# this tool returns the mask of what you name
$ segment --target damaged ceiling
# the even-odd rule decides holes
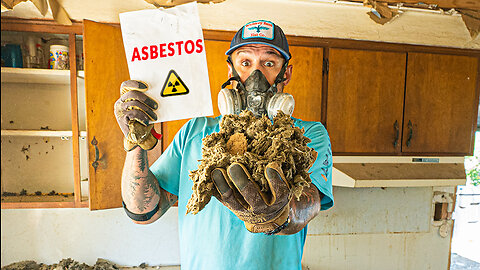
[[[433,10],[439,10],[443,12],[450,13],[459,12],[472,38],[476,38],[480,30],[480,1],[476,0],[461,0],[457,1],[447,0],[429,0],[425,1],[409,0],[384,0],[380,1],[372,0],[367,0],[359,1],[351,0],[351,2],[363,2],[364,6],[370,7],[372,11],[368,12],[371,19],[380,24],[384,24],[392,20],[399,15],[398,9],[402,7],[415,8]]]
[[[386,0],[349,0],[345,1],[329,0],[268,0],[258,1],[258,8],[251,7],[251,1],[247,1],[243,8],[241,1],[231,0],[200,0],[196,1],[202,4],[198,8],[222,6],[242,7],[233,13],[248,12],[254,17],[266,6],[274,6],[278,4],[286,6],[303,6],[326,5],[338,7],[352,6],[356,8],[364,6],[363,14],[379,25],[385,25],[404,16],[410,11],[419,11],[428,14],[438,14],[451,15],[458,18],[461,16],[465,31],[477,45],[477,38],[480,31],[480,1],[476,0]],[[42,18],[53,19],[62,24],[68,25],[75,21],[79,21],[85,18],[108,22],[117,22],[113,18],[122,12],[152,8],[166,8],[193,1],[191,0],[138,0],[120,1],[106,0],[99,3],[95,1],[49,0],[1,0],[2,6],[2,18],[5,10],[10,10],[17,5],[24,2],[30,3],[30,9],[37,9],[28,11],[30,15],[18,16],[19,12],[7,12],[6,16],[25,18]],[[228,25],[229,21],[227,14],[218,14],[218,23],[224,23]],[[273,9],[269,11],[263,10],[261,14],[267,13],[274,13]],[[318,23],[323,23],[320,17]],[[355,38],[355,33],[349,33]],[[285,18],[287,22],[292,18]],[[237,29],[224,29],[228,31]],[[206,27],[210,27],[207,22]],[[419,22],[419,27],[423,26]]]

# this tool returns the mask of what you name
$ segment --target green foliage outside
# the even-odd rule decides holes
[[[465,157],[465,166],[467,177],[467,185],[480,186],[480,132],[476,132],[475,137],[475,139],[474,156],[469,156]]]

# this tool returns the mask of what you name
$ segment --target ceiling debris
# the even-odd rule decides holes
[[[163,7],[172,7],[178,5],[187,3],[196,1],[194,0],[144,0],[148,3],[153,5],[158,8]],[[219,3],[224,1],[226,0],[197,0],[197,3],[210,4]]]
[[[457,10],[461,15],[464,22],[473,40],[476,38],[480,32],[480,11],[469,10],[465,9],[457,9]]]
[[[389,8],[387,3],[379,2],[378,2],[374,0],[364,0],[364,6],[370,7],[371,9],[372,10],[367,13],[369,15],[372,20],[378,23],[383,25],[384,24],[391,21],[399,15],[399,11],[395,11],[390,8]]]
[[[2,13],[3,11],[12,10],[14,6],[22,2],[28,1],[26,0],[1,0],[1,7]]]
[[[60,24],[65,25],[72,25],[72,21],[71,21],[69,16],[61,4],[56,0],[48,0],[48,2],[50,6],[54,20]]]
[[[47,14],[49,6],[48,8],[48,6],[47,1],[43,0],[31,0],[31,1],[40,12],[43,15],[41,16],[45,16]]]
[[[437,0],[428,0],[424,1],[410,0],[362,0],[364,6],[371,8],[371,11],[367,12],[371,19],[377,23],[384,25],[386,23],[390,22],[401,14],[400,8],[404,7],[411,8],[416,8],[434,10],[438,10],[447,15],[460,14],[469,32],[472,39],[477,38],[480,32],[480,1],[459,1]],[[393,10],[389,5],[396,6],[397,10]],[[352,2],[361,2],[358,0],[346,0]]]
[[[46,0],[30,0],[35,6],[42,15],[43,17],[47,14],[49,6],[50,7],[54,20],[58,23],[64,25],[72,25],[72,22],[68,14],[61,4],[56,0],[48,0],[48,4]],[[28,0],[1,0],[1,4],[2,12],[5,11],[11,10],[18,4],[22,2],[26,2]]]

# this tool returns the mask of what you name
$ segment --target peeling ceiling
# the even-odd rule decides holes
[[[480,31],[480,0],[424,0],[420,2],[416,0],[354,0],[348,1],[320,0],[199,0],[199,10],[202,26],[207,29],[236,31],[239,27],[250,20],[262,18],[279,23],[287,34],[308,36],[331,37],[419,44],[473,48],[480,48],[480,41],[478,35]],[[168,7],[188,2],[192,0],[131,0],[127,1],[109,0],[82,0],[2,0],[2,11],[6,2],[21,2],[10,11],[2,12],[2,17],[14,17],[30,19],[54,19],[68,25],[69,20],[80,21],[87,19],[102,22],[119,23],[118,14],[124,12],[161,7]],[[63,8],[65,16],[60,16]],[[49,8],[45,9],[47,3]]]

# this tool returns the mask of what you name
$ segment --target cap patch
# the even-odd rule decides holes
[[[273,23],[272,23],[268,21],[260,20],[258,21],[250,22],[243,27],[242,39],[257,38],[262,38],[272,40],[274,39],[274,32]]]

